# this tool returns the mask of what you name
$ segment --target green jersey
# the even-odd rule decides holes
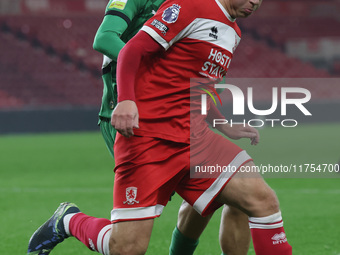
[[[146,21],[153,16],[164,0],[110,0],[107,6],[103,21],[96,34],[94,42],[94,49],[104,54],[102,70],[102,77],[104,85],[103,92],[102,103],[99,115],[100,119],[110,119],[112,111],[117,103],[116,78],[116,69],[118,53],[128,40],[130,40],[141,28]]]

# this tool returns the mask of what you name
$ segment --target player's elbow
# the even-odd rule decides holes
[[[93,49],[102,54],[116,61],[118,55],[120,50],[125,44],[120,38],[118,34],[111,31],[107,31],[109,32],[105,32],[97,33],[94,40],[93,45]]]
[[[104,54],[105,48],[105,44],[104,39],[102,35],[98,35],[98,33],[95,37],[93,44],[93,49],[103,54]]]

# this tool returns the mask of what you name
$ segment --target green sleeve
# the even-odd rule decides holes
[[[117,60],[118,54],[125,44],[120,38],[121,34],[125,31],[128,25],[123,19],[117,16],[106,15],[104,18],[102,23],[96,33],[93,45],[93,48],[97,51],[105,55],[115,61]]]
[[[94,39],[93,48],[97,51],[105,55],[115,61],[117,60],[118,54],[125,44],[120,37],[128,27],[131,21],[140,11],[143,6],[142,5],[144,1],[136,0],[129,0],[125,1],[124,8],[117,8],[112,4],[116,0],[111,0],[107,6],[105,15],[103,21],[98,29]]]

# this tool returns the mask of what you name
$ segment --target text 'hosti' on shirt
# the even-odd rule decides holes
[[[197,0],[194,5],[191,0],[169,0],[164,3],[153,17],[146,22],[142,29],[161,45],[165,48],[164,54],[155,56],[145,59],[139,69],[135,86],[136,102],[139,112],[139,128],[134,131],[136,135],[155,137],[180,142],[190,143],[190,118],[191,120],[191,136],[194,132],[203,134],[206,127],[204,123],[205,116],[200,115],[200,104],[191,103],[190,93],[195,93],[195,88],[190,88],[190,78],[202,78],[219,79],[225,75],[228,69],[235,50],[241,40],[241,32],[235,21],[227,12],[217,0]]]

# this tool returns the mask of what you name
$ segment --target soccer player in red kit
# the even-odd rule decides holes
[[[88,240],[89,247],[103,254],[144,254],[147,250],[152,230],[154,218],[159,217],[172,192],[176,191],[199,213],[204,216],[209,215],[222,205],[227,204],[240,209],[248,215],[256,255],[292,255],[292,249],[287,241],[277,198],[274,192],[256,172],[251,179],[240,168],[254,168],[254,164],[250,156],[242,149],[209,129],[196,98],[200,98],[202,88],[210,90],[210,84],[189,83],[191,78],[207,78],[217,81],[226,74],[235,50],[241,38],[241,33],[235,21],[236,18],[248,16],[260,6],[261,0],[175,0],[168,0],[160,8],[154,17],[149,20],[142,29],[119,53],[117,77],[118,91],[118,103],[112,115],[111,123],[119,132],[115,145],[115,160],[114,207],[111,213],[112,226],[103,226],[98,238],[92,239],[88,237],[89,232],[78,238]],[[62,221],[56,223],[64,226],[67,235],[78,231],[77,227],[87,217],[79,213],[78,209],[71,204],[64,204],[60,210],[68,213]],[[229,167],[236,170],[215,174],[213,178],[190,178],[190,166],[217,165]],[[97,218],[88,223],[90,230]],[[57,212],[53,217],[59,217]],[[109,247],[103,246],[109,242]]]
[[[102,107],[100,113],[100,125],[105,139],[112,156],[115,131],[110,124],[110,117],[117,98],[114,88],[117,59],[118,53],[125,43],[141,28],[143,23],[155,14],[163,0],[131,0],[119,3],[112,0],[107,5],[103,22],[98,30],[94,43],[94,48],[107,56],[104,57],[103,68],[103,76],[104,86]],[[80,213],[78,208],[70,203],[63,203],[49,220],[42,225],[32,236],[29,243],[28,254],[47,254],[59,243],[65,238],[72,235],[80,240],[89,248],[104,253],[108,252],[108,242],[100,242],[110,235],[111,221],[106,219],[95,219]],[[211,217],[201,217],[188,203],[183,203],[179,212],[178,223],[173,232],[170,250],[170,255],[192,254],[197,246],[199,237]],[[243,255],[247,253],[250,241],[250,233],[246,215],[233,207],[225,207],[222,212],[220,234],[222,251],[229,254],[232,249],[232,254]],[[232,138],[235,130],[224,125],[218,130]],[[246,136],[237,130],[236,138],[249,137],[249,133],[258,131],[250,127]],[[133,198],[134,190],[130,189],[127,194]],[[63,219],[65,219],[65,228],[70,230],[64,233]],[[213,37],[217,33],[216,29],[212,29]],[[102,234],[101,229],[107,231]],[[170,12],[173,17],[177,15]],[[69,216],[75,213],[77,216]],[[72,224],[68,224],[72,218]]]
[[[211,178],[190,178],[190,167],[200,165],[214,165],[229,166],[234,169],[256,168],[251,158],[244,150],[210,130],[205,122],[205,116],[201,114],[200,104],[192,100],[200,97],[200,87],[194,82],[190,84],[190,78],[206,78],[218,80],[226,74],[235,50],[241,38],[241,33],[235,21],[239,17],[247,17],[262,4],[260,0],[213,0],[207,1],[169,0],[162,5],[154,17],[147,22],[142,29],[122,50],[118,59],[118,104],[112,115],[111,123],[119,133],[115,146],[116,159],[114,193],[114,207],[111,214],[111,219],[114,223],[110,239],[110,254],[142,254],[146,252],[153,226],[153,219],[161,214],[173,189],[203,216],[211,213],[224,203],[238,207],[248,215],[256,255],[290,255],[293,251],[286,238],[278,200],[274,192],[256,172],[251,179],[242,171],[231,171],[220,173]],[[278,235],[281,240],[273,241]]]

